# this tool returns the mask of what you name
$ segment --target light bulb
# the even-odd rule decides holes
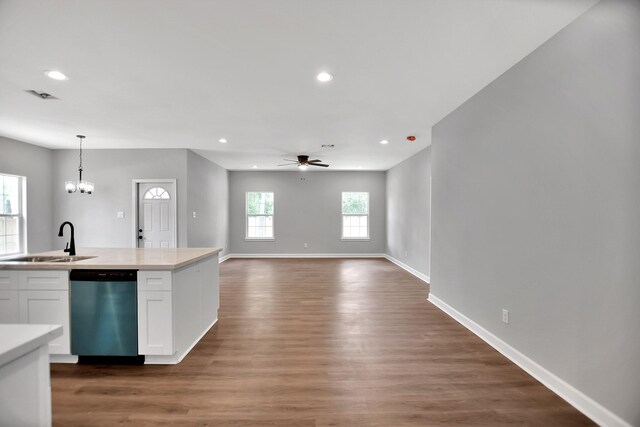
[[[72,193],[76,191],[77,190],[76,185],[73,181],[65,181],[65,189],[68,193]]]
[[[304,171],[307,170],[308,166],[309,165],[303,164],[302,164],[298,166],[300,170]]]

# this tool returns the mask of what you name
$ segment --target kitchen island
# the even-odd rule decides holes
[[[52,362],[77,362],[77,356],[71,353],[70,337],[73,332],[70,311],[70,287],[69,274],[71,270],[135,270],[137,279],[137,324],[138,354],[144,356],[145,363],[166,364],[178,364],[216,322],[219,305],[218,248],[133,249],[79,248],[74,258],[61,251],[32,254],[28,257],[37,261],[15,261],[7,260],[0,262],[0,323],[47,324],[57,324],[63,327],[63,335],[50,342],[49,347]]]

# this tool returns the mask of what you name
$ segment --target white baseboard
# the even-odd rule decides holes
[[[70,355],[54,354],[50,354],[50,363],[65,363],[76,364],[78,361],[78,356],[69,354]]]
[[[385,254],[385,258],[395,264],[402,268],[413,275],[417,277],[428,284],[430,283],[430,277],[422,273],[402,262],[387,254]]]
[[[229,254],[226,255],[221,257],[219,257],[219,263],[222,263],[230,258],[232,256]]]
[[[428,299],[433,304],[471,331],[529,374],[599,425],[614,427],[632,427],[630,424],[606,408],[531,359],[449,305],[430,293]]]
[[[229,258],[384,258],[386,254],[374,253],[342,253],[338,254],[334,253],[305,253],[283,254],[264,253],[262,254],[230,254],[226,256]]]

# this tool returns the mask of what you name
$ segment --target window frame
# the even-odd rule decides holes
[[[0,173],[0,176],[6,176],[16,178],[18,178],[18,198],[19,214],[8,214],[0,213],[0,217],[5,218],[18,218],[18,228],[19,232],[18,237],[18,252],[6,253],[0,253],[0,259],[5,259],[23,255],[28,253],[27,242],[27,222],[26,189],[26,182],[27,178],[24,176],[4,173]]]
[[[342,241],[371,241],[370,230],[370,191],[342,191],[341,194],[340,204],[341,218],[341,228],[340,232]],[[343,207],[344,193],[363,193],[367,195],[367,210],[366,214],[346,214],[342,212]],[[344,235],[345,217],[348,216],[359,216],[357,217],[366,216],[367,218],[367,233],[366,237],[345,237]]]
[[[245,241],[275,241],[275,191],[246,191],[245,194]],[[248,209],[249,202],[248,198],[250,193],[271,193],[273,196],[273,210],[272,214],[249,214]],[[249,217],[272,217],[272,231],[273,229],[272,237],[248,237],[249,225]]]

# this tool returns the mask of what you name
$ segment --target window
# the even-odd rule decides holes
[[[273,215],[274,215],[274,192],[247,192],[246,208],[247,216],[246,239],[265,239],[270,240],[274,239]]]
[[[23,205],[24,197],[24,188],[25,178],[18,176],[0,174],[0,257],[18,254],[26,252],[25,236],[26,230]]]
[[[350,240],[351,239],[369,239],[369,192],[342,192],[342,239]]]
[[[169,194],[164,188],[160,187],[153,187],[145,192],[144,197],[144,199],[170,199],[170,195]]]

